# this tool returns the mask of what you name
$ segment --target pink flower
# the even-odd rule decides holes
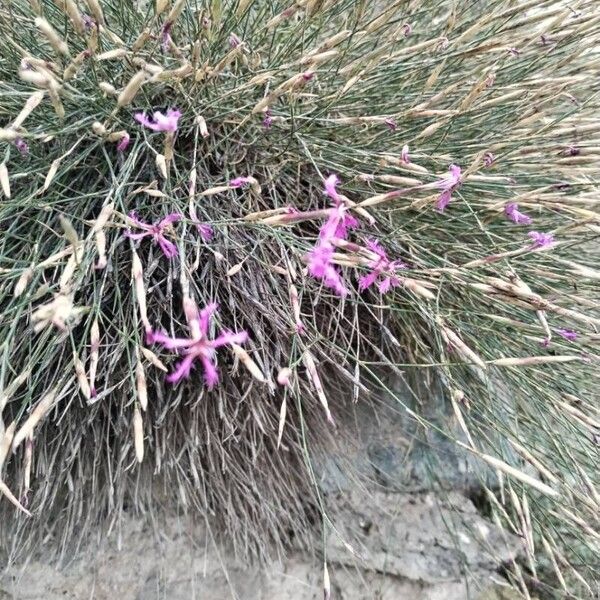
[[[372,269],[371,273],[363,276],[359,279],[359,289],[362,291],[372,286],[379,278],[378,288],[381,293],[386,293],[393,287],[401,285],[401,280],[394,275],[395,271],[399,270],[408,269],[407,265],[401,261],[390,261],[384,248],[376,240],[367,240],[366,247],[376,254],[377,258],[371,262],[370,266]]]
[[[14,144],[17,149],[20,153],[22,155],[27,155],[29,152],[29,146],[22,138],[18,137],[14,140]]]
[[[405,37],[409,37],[412,32],[412,26],[408,23],[404,23],[401,28],[403,32]]]
[[[242,187],[247,184],[252,183],[252,178],[248,177],[238,177],[229,181],[229,186],[234,188],[238,188]]]
[[[279,370],[277,376],[277,380],[278,384],[282,386],[286,386],[290,385],[290,380],[292,373],[291,369],[286,367]]]
[[[405,144],[402,149],[401,154],[401,160],[404,164],[408,164],[411,162],[409,156],[409,148],[408,144]]]
[[[578,334],[574,331],[569,329],[555,329],[555,332],[559,335],[565,339],[569,341],[574,341],[578,338]]]
[[[241,42],[240,38],[234,33],[231,33],[229,39],[229,44],[231,48],[236,48],[240,46]]]
[[[336,174],[332,174],[327,177],[324,183],[325,188],[324,191],[335,203],[342,202],[342,200],[336,189],[336,187],[341,182]]]
[[[518,209],[518,203],[508,203],[505,207],[504,212],[507,217],[512,221],[517,224],[522,225],[528,225],[532,223],[532,218],[522,213]]]
[[[535,231],[530,231],[527,235],[532,241],[532,248],[546,248],[551,246],[554,244],[555,240],[553,235]]]
[[[218,308],[216,303],[209,304],[199,313],[197,307],[191,300],[185,311],[191,336],[187,338],[170,337],[165,332],[152,332],[151,340],[162,345],[167,349],[180,352],[184,357],[167,379],[171,383],[176,384],[184,378],[188,378],[196,360],[202,364],[204,375],[204,381],[209,389],[218,383],[219,377],[215,358],[217,348],[227,345],[244,343],[248,337],[247,332],[243,331],[235,333],[228,331],[221,332],[215,339],[209,339],[209,328],[212,317]]]
[[[328,219],[320,228],[317,244],[307,256],[309,273],[314,277],[322,280],[325,285],[335,291],[338,295],[343,296],[347,295],[348,291],[344,285],[339,270],[333,262],[334,245],[336,240],[345,240],[349,229],[357,227],[359,223],[356,218],[347,213],[347,208],[341,195],[337,192],[336,187],[339,183],[339,179],[336,174],[332,174],[324,181],[324,192],[333,200],[334,205],[328,212]]]
[[[158,244],[166,257],[171,258],[178,254],[177,247],[164,236],[164,231],[172,224],[180,220],[183,216],[178,213],[172,213],[168,215],[156,224],[149,224],[142,221],[138,218],[136,213],[133,210],[128,216],[133,222],[135,226],[143,230],[143,233],[132,233],[128,231],[124,234],[131,239],[138,240],[151,235],[153,239]]]
[[[127,148],[130,142],[130,136],[126,133],[125,133],[119,142],[117,146],[117,151],[120,152],[124,152]]]
[[[341,274],[338,269],[334,264],[332,260],[334,249],[330,243],[320,243],[308,255],[308,270],[311,276],[322,280],[325,286],[331,288],[340,296],[346,296],[348,292],[342,280]]]
[[[461,169],[459,166],[453,164],[449,166],[450,175],[438,182],[437,186],[443,190],[438,198],[436,206],[438,212],[443,213],[450,202],[452,198],[451,195],[460,185]]]
[[[175,109],[169,109],[165,115],[159,111],[154,112],[152,119],[150,119],[143,113],[137,113],[134,115],[134,119],[144,126],[156,132],[176,132],[178,125],[178,121],[182,114],[181,112]]]

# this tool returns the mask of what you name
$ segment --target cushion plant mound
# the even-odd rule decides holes
[[[369,389],[394,394],[384,374],[396,371],[412,382],[433,376],[441,383],[459,426],[440,430],[497,473],[500,487],[486,491],[495,520],[523,538],[529,562],[510,566],[510,576],[523,590],[531,577],[548,586],[585,586],[594,579],[592,558],[598,550],[598,359],[598,212],[600,23],[596,0],[582,0],[572,7],[553,1],[347,0],[232,0],[132,2],[121,0],[14,1],[0,6],[0,184],[0,441],[2,550],[13,558],[33,552],[42,541],[63,550],[128,510],[151,512],[168,505],[202,514],[245,557],[262,557],[286,548],[292,537],[309,546],[328,508],[320,494],[310,459],[344,433],[335,420],[347,401],[369,402]]]

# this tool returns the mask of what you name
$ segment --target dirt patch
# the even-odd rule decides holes
[[[431,493],[407,494],[377,493],[366,496],[354,492],[340,500],[333,516],[336,532],[330,530],[326,545],[328,563],[332,581],[332,597],[338,600],[396,600],[402,598],[414,600],[454,600],[507,598],[495,572],[501,562],[515,555],[517,546],[481,517],[467,498],[457,493],[442,497]],[[192,599],[229,600],[310,600],[322,598],[322,559],[297,552],[270,566],[249,568],[236,561],[230,552],[215,544],[210,532],[186,518],[170,517],[152,527],[141,519],[127,517],[118,531],[113,531],[109,538],[81,553],[75,561],[63,568],[55,567],[40,559],[7,571],[1,580],[2,600],[188,600]]]

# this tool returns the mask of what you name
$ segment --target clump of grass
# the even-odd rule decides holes
[[[311,448],[327,444],[341,399],[333,390],[343,383],[357,395],[386,368],[417,375],[431,369],[445,386],[467,449],[496,470],[502,486],[489,492],[499,523],[523,538],[528,564],[513,564],[513,576],[525,595],[542,559],[555,570],[557,586],[590,585],[597,573],[588,557],[598,550],[598,410],[595,400],[598,366],[597,171],[600,158],[598,73],[600,22],[593,0],[566,7],[556,2],[490,0],[486,3],[401,0],[387,3],[347,0],[160,2],[16,2],[1,7],[2,200],[0,204],[0,406],[4,494],[34,518],[17,518],[14,507],[3,501],[2,540],[13,540],[12,553],[52,536],[64,549],[102,519],[118,517],[126,504],[150,512],[166,496],[218,523],[241,555],[265,555],[269,542],[284,550],[290,530],[307,545],[314,513],[323,509],[306,461]],[[192,310],[215,302],[220,306],[210,330],[247,331],[248,341],[218,350],[219,384],[208,390],[198,366],[176,386],[164,380],[179,358],[153,341],[150,331],[185,337]],[[347,293],[341,296],[305,268],[334,210],[322,187],[331,173],[340,175],[338,208],[361,226],[331,239],[332,264]],[[180,219],[161,231],[177,255],[168,259],[150,236],[136,241],[132,210],[148,224],[177,213]],[[134,120],[135,113],[180,110],[177,131],[155,132]],[[368,273],[395,278],[385,293],[358,283]],[[373,239],[400,268],[380,272]]]

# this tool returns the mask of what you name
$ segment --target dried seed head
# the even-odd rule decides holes
[[[100,212],[94,223],[92,228],[92,232],[97,232],[104,228],[108,222],[114,211],[114,203],[110,202],[103,207]]]
[[[255,379],[263,383],[266,382],[266,378],[258,366],[253,360],[247,352],[240,346],[236,344],[231,344],[231,347],[235,355],[246,368]]]
[[[199,128],[200,134],[205,138],[209,136],[209,133],[206,122],[203,116],[200,115],[196,117],[195,121]]]
[[[42,398],[33,409],[25,422],[14,437],[12,447],[14,452],[25,439],[33,437],[33,433],[36,426],[47,413],[54,405],[57,399],[58,394],[58,390],[55,388],[42,397]]]
[[[164,364],[158,357],[157,355],[147,348],[143,347],[139,347],[141,352],[148,361],[159,369],[164,372],[168,372],[167,368]]]
[[[120,59],[128,55],[128,51],[124,48],[118,48],[116,49],[110,50],[100,54],[96,55],[96,60],[100,61],[109,60]]]
[[[103,93],[107,96],[112,96],[117,95],[117,91],[115,87],[111,84],[107,82],[99,82],[99,87]]]
[[[117,102],[118,107],[124,107],[130,104],[149,77],[147,71],[142,70],[134,75],[119,95]]]
[[[96,269],[101,270],[105,268],[107,264],[106,247],[106,233],[102,230],[98,230],[95,235],[95,241],[98,254],[98,260],[95,266]]]
[[[81,391],[85,398],[89,401],[91,397],[91,390],[88,381],[83,363],[80,359],[76,352],[73,355],[74,367],[79,387]]]
[[[32,278],[34,273],[34,268],[30,267],[24,271],[19,278],[15,286],[14,291],[14,296],[19,297],[25,290]]]
[[[67,43],[62,39],[46,19],[38,16],[35,20],[35,24],[45,37],[56,52],[65,56],[69,56],[69,51]]]
[[[0,165],[0,185],[4,194],[7,198],[11,198],[11,191],[8,170],[5,163],[3,161]]]
[[[144,444],[143,421],[141,413],[137,403],[134,408],[133,421],[134,443],[136,458],[139,463],[143,462],[144,454]]]
[[[9,129],[0,128],[0,141],[12,141],[16,140],[19,135],[15,130]]]
[[[32,313],[31,318],[35,331],[38,332],[47,327],[52,325],[61,330],[66,330],[68,323],[72,322],[85,310],[74,306],[72,298],[63,293],[56,295],[52,301],[39,307]]]
[[[165,156],[161,154],[157,154],[155,159],[156,165],[161,175],[165,180],[168,179],[168,171],[167,162]]]
[[[166,22],[172,25],[178,18],[180,16],[187,1],[188,0],[176,0],[173,6],[166,19]]]
[[[85,0],[86,3],[90,11],[94,17],[98,25],[105,25],[105,21],[102,9],[100,4],[98,0]]]
[[[15,119],[12,124],[12,127],[15,128],[21,127],[24,122],[27,118],[40,103],[44,96],[44,91],[36,91],[28,98],[24,106],[17,117]]]
[[[92,129],[95,134],[102,137],[106,135],[107,133],[106,127],[101,123],[97,121],[92,124]]]
[[[277,375],[277,383],[282,386],[288,386],[290,383],[290,379],[292,374],[292,370],[286,367],[281,369],[280,369]]]
[[[85,32],[85,25],[83,17],[77,6],[73,0],[58,0],[57,3],[59,7],[70,19],[74,29],[79,35],[83,35]]]
[[[140,406],[143,411],[147,411],[148,402],[148,398],[146,378],[145,371],[142,363],[138,354],[138,359],[136,363],[136,383],[137,395]]]
[[[327,398],[324,392],[323,388],[316,366],[314,358],[309,350],[305,350],[302,356],[302,359],[314,388],[324,409],[328,421],[333,424],[334,422],[328,404]]]
[[[170,2],[170,0],[156,0],[155,7],[155,15],[157,16],[161,14],[169,6]]]

